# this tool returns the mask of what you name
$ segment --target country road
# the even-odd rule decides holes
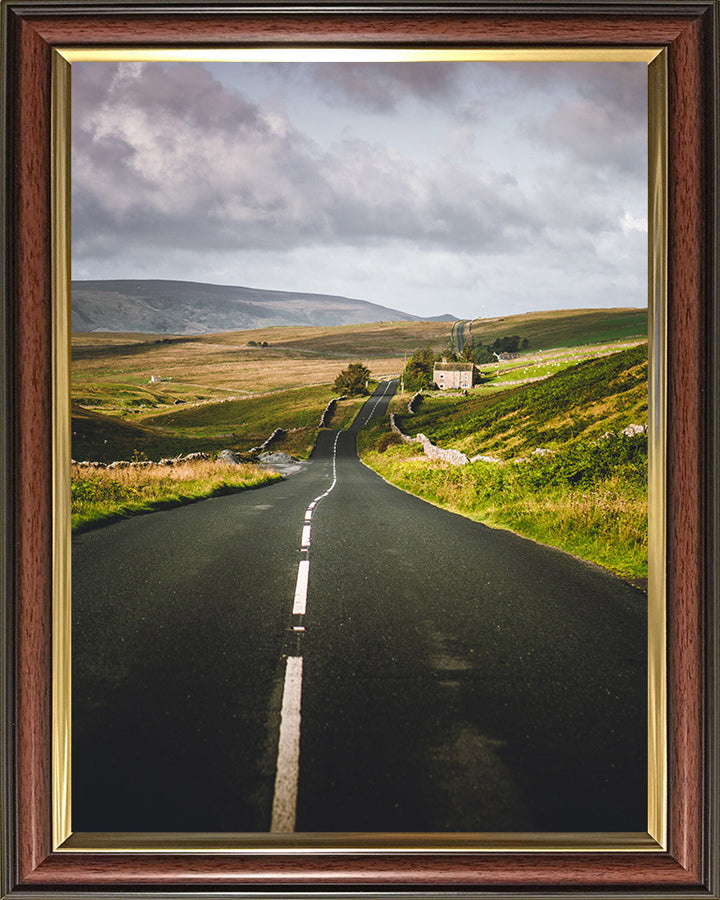
[[[468,334],[471,323],[469,320],[458,320],[453,322],[451,326],[450,347],[453,352],[460,354],[463,350],[466,342],[464,329],[467,324],[468,328]]]
[[[371,417],[385,415],[395,382],[381,384],[347,432],[322,431],[311,460],[301,472],[270,486],[136,517],[73,538],[73,831],[387,832],[646,831],[646,602],[643,594],[601,569],[557,551],[438,509],[387,484],[356,458],[356,432]]]

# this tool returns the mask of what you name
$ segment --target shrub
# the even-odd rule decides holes
[[[378,452],[385,452],[390,446],[403,443],[401,438],[396,432],[384,432],[379,438],[376,443],[375,448]]]

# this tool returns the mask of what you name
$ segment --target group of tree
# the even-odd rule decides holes
[[[407,361],[403,373],[404,390],[414,392],[429,388],[433,385],[434,366],[436,362],[467,362],[475,364],[482,364],[496,361],[496,353],[508,353],[526,349],[529,345],[529,339],[515,335],[495,339],[492,344],[474,340],[467,341],[459,355],[454,353],[451,347],[446,347],[441,354],[435,354],[430,347],[418,348]],[[361,363],[352,363],[336,377],[334,384],[334,389],[349,396],[363,395],[368,393],[367,384],[370,377],[370,370]]]
[[[515,335],[498,338],[493,342],[492,347],[496,352],[517,352],[526,349],[529,345],[529,341],[526,337],[521,339],[519,335]]]
[[[251,340],[247,342],[247,346],[254,347],[261,347],[265,348],[269,346],[269,343],[266,341],[257,341]]]
[[[495,339],[492,343],[485,344],[482,340],[472,338],[466,342],[460,354],[453,352],[450,346],[446,347],[441,357],[449,362],[463,361],[472,362],[479,365],[493,362],[497,359],[496,354],[505,353],[514,353],[528,348],[529,340],[518,335],[513,335]]]

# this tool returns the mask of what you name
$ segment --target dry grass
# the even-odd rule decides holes
[[[145,397],[148,405],[170,403],[177,399],[219,399],[234,395],[239,397],[288,388],[332,383],[340,371],[360,358],[357,352],[343,356],[323,356],[278,348],[250,349],[242,345],[195,339],[167,345],[141,342],[107,344],[103,340],[94,346],[76,336],[73,363],[73,395],[82,402],[83,396],[96,394],[107,412],[112,410],[110,392],[135,388],[140,398]],[[402,356],[383,355],[366,361],[373,377],[399,373],[403,363]],[[149,384],[152,375],[162,376],[163,381],[155,386]]]
[[[196,500],[226,492],[254,487],[277,480],[280,476],[251,464],[229,465],[213,461],[187,461],[172,466],[166,465],[129,466],[122,468],[95,468],[72,465],[72,525],[73,529],[192,500]]]

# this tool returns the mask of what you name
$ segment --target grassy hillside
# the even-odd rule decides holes
[[[222,435],[234,448],[246,450],[259,445],[278,427],[288,430],[293,429],[301,433],[289,436],[277,447],[306,458],[312,449],[322,414],[328,403],[338,393],[329,384],[315,387],[302,387],[244,399],[202,404],[189,407],[175,407],[173,411],[149,416],[143,420],[145,425],[172,432],[179,437],[187,436],[196,440],[217,438]],[[353,418],[365,398],[343,400],[338,403],[331,423],[332,427],[345,427]]]
[[[206,449],[188,440],[180,447],[172,435],[167,435],[153,428],[127,423],[121,419],[85,409],[73,402],[71,409],[72,457],[78,461],[89,460],[101,462],[111,462],[115,460],[129,460],[141,453],[154,460]]]
[[[488,344],[500,336],[516,334],[529,339],[531,352],[560,347],[574,347],[586,344],[648,337],[648,309],[618,308],[605,310],[589,309],[537,312],[521,315],[472,320],[469,327],[473,340]]]
[[[99,334],[74,334],[72,340],[73,362],[73,397],[85,406],[97,406],[112,412],[130,413],[134,408],[216,397],[261,393],[276,389],[331,383],[338,371],[359,358],[366,362],[375,378],[400,372],[404,358],[420,346],[430,346],[437,353],[450,342],[450,324],[439,322],[380,323],[334,327],[279,327],[190,337],[178,336]],[[628,334],[647,336],[647,311],[618,309],[544,312],[472,322],[472,335],[485,342],[516,332],[530,341],[529,354],[551,347],[580,345],[627,338]],[[157,385],[149,385],[152,375],[164,379]],[[249,342],[268,343],[268,347],[249,346]]]
[[[127,335],[121,340],[105,335],[73,335],[72,397],[83,405],[126,416],[145,415],[149,410],[172,406],[176,400],[191,402],[199,400],[238,398],[298,387],[331,384],[341,370],[362,355],[348,351],[346,355],[330,355],[271,345],[266,348],[248,346],[247,341],[259,339],[254,331],[237,334],[199,338],[178,338],[150,339]],[[401,358],[375,357],[368,362],[374,378],[396,373],[403,364]],[[149,384],[152,376],[162,378],[157,384]]]
[[[139,456],[154,460],[198,451],[211,452],[227,449],[245,452],[261,444],[279,427],[291,432],[273,447],[306,459],[314,445],[321,416],[329,400],[338,394],[327,386],[295,389],[247,399],[174,406],[171,412],[156,414],[138,413],[132,422],[83,408],[74,402],[72,408],[72,454],[74,459],[107,462]],[[363,402],[363,398],[343,400],[337,404],[329,426],[337,428],[347,427]]]
[[[416,415],[399,416],[400,427],[408,433],[424,432],[435,443],[461,450],[469,456],[483,454],[508,459],[539,447],[558,450],[579,439],[594,439],[606,432],[620,430],[628,424],[647,424],[647,344],[601,358],[587,360],[542,380],[491,395],[483,394],[466,398],[444,396],[438,392],[423,398]]]
[[[130,457],[136,450],[154,459],[200,450],[233,449],[246,450],[263,442],[276,427],[295,429],[283,448],[305,457],[314,442],[317,421],[333,392],[330,386],[340,371],[353,361],[364,360],[376,379],[400,373],[405,357],[419,346],[429,345],[438,352],[449,343],[451,325],[443,322],[382,322],[369,324],[333,327],[280,327],[200,336],[140,334],[74,334],[72,338],[73,457],[103,461]],[[577,357],[609,352],[608,346],[586,344],[594,336],[625,333],[631,327],[641,330],[647,314],[638,310],[583,311],[533,314],[474,322],[473,332],[483,325],[483,339],[520,332],[530,340],[529,356],[484,368],[487,391],[544,376],[575,362]],[[568,342],[586,343],[581,349],[537,352],[540,344],[563,334]],[[353,405],[339,405],[336,422],[342,423],[352,419]]]
[[[392,483],[419,496],[495,527],[502,527],[598,563],[640,583],[647,577],[647,436],[640,428],[636,434],[622,435],[625,426],[647,424],[647,348],[643,346],[581,363],[547,379],[491,395],[450,398],[424,399],[416,416],[401,415],[398,420],[406,434],[426,433],[438,445],[460,449],[469,456],[482,454],[498,461],[479,460],[460,467],[428,460],[418,444],[400,444],[384,421],[361,434],[362,459]],[[395,399],[396,409],[400,410],[408,397]]]

